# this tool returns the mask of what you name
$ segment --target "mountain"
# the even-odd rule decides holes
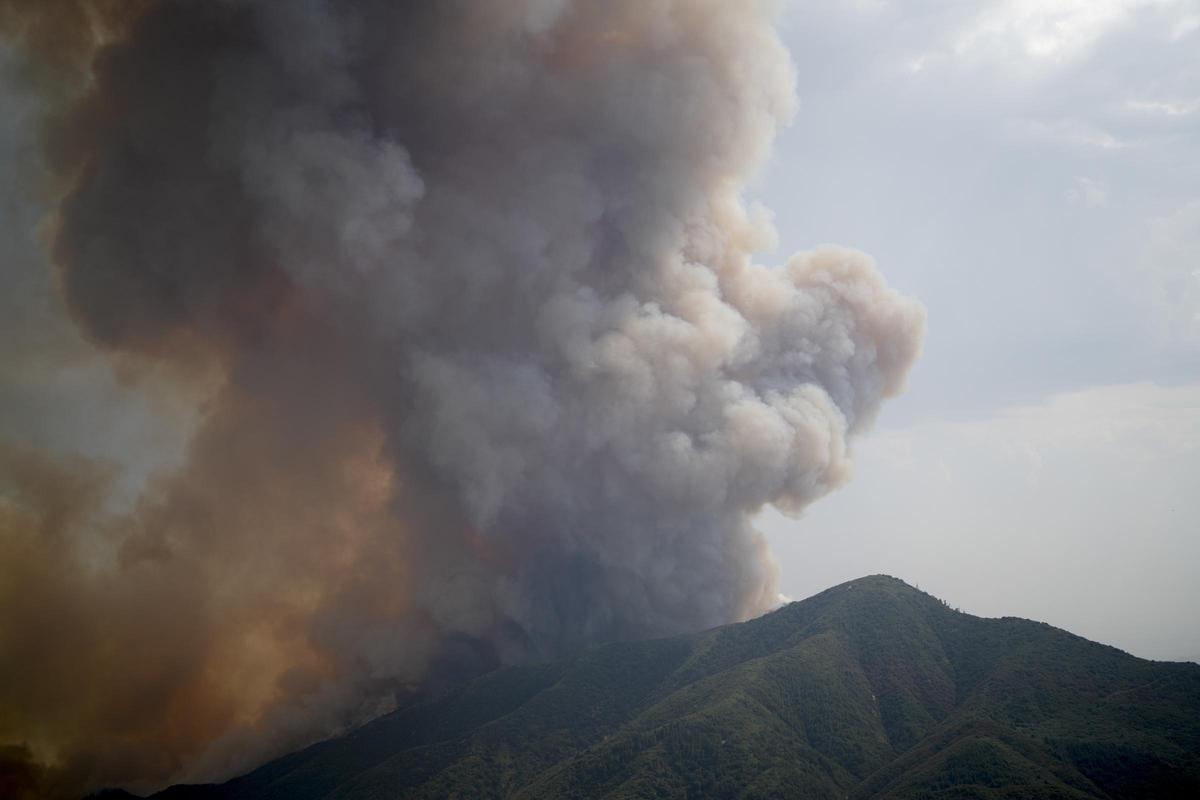
[[[872,576],[840,585],[751,621],[675,638],[599,646],[565,662],[503,669],[430,700],[397,711],[342,737],[299,751],[222,785],[176,786],[154,796],[159,800],[329,800],[353,798],[938,798],[1200,798],[1200,665],[1149,662],[1040,623],[1014,618],[986,619],[964,614],[892,577]]]

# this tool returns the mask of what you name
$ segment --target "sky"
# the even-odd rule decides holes
[[[875,257],[891,284],[921,299],[929,311],[925,347],[904,396],[885,407],[873,430],[856,444],[856,477],[795,520],[770,511],[759,518],[781,564],[783,594],[799,599],[843,580],[878,572],[895,575],[973,614],[1035,618],[1150,659],[1200,660],[1200,102],[1200,3],[1193,0],[1005,0],[977,3],[865,1],[794,3],[783,13],[783,37],[798,68],[799,111],[752,191],[775,215],[781,253],[831,241],[861,248]]]

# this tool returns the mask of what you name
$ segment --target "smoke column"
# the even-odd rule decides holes
[[[179,465],[152,473],[133,499],[118,503],[121,466],[10,441],[0,443],[0,764],[0,781],[53,796],[111,784],[146,790],[177,780],[215,780],[390,709],[408,692],[508,663],[555,657],[596,641],[671,634],[749,617],[775,602],[775,567],[751,519],[766,503],[796,513],[849,477],[849,438],[869,425],[883,399],[899,391],[923,337],[922,307],[890,290],[865,254],[826,246],[765,267],[751,258],[774,244],[770,218],[739,195],[793,109],[793,71],[767,5],[709,0],[438,2],[248,0],[0,3],[0,15],[22,84],[36,100],[40,141],[36,177],[0,192],[41,197],[45,282],[83,349],[134,384],[151,380],[192,422]],[[5,349],[5,371],[31,370],[37,355]]]

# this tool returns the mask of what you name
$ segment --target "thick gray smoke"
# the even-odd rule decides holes
[[[99,468],[10,447],[3,457],[0,529],[0,741],[61,772],[60,787],[218,777],[388,708],[402,689],[500,664],[559,655],[586,643],[696,629],[758,614],[774,602],[774,564],[750,520],[767,503],[796,513],[849,477],[849,440],[902,385],[922,341],[922,308],[888,288],[867,255],[831,246],[795,255],[779,268],[753,263],[774,239],[769,219],[739,195],[793,109],[793,70],[763,4],[704,0],[449,2],[162,1],[117,9],[110,3],[74,3],[77,53],[58,52],[36,5],[5,3],[0,16],[25,48],[47,102],[45,161],[58,204],[48,221],[49,247],[65,307],[87,340],[126,370],[153,370],[195,401],[198,424],[181,469],[155,479],[130,513],[107,512]]]

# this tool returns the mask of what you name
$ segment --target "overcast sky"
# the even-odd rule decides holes
[[[905,396],[886,408],[874,431],[857,443],[857,478],[796,521],[770,513],[762,518],[782,567],[784,593],[798,599],[842,580],[877,572],[894,574],[975,614],[1030,616],[1153,659],[1200,659],[1200,8],[1199,0],[1008,0],[984,2],[833,0],[792,4],[784,16],[784,36],[799,70],[800,111],[756,187],[757,197],[775,212],[782,254],[826,241],[856,246],[874,255],[892,284],[922,299],[930,313],[925,352]]]

